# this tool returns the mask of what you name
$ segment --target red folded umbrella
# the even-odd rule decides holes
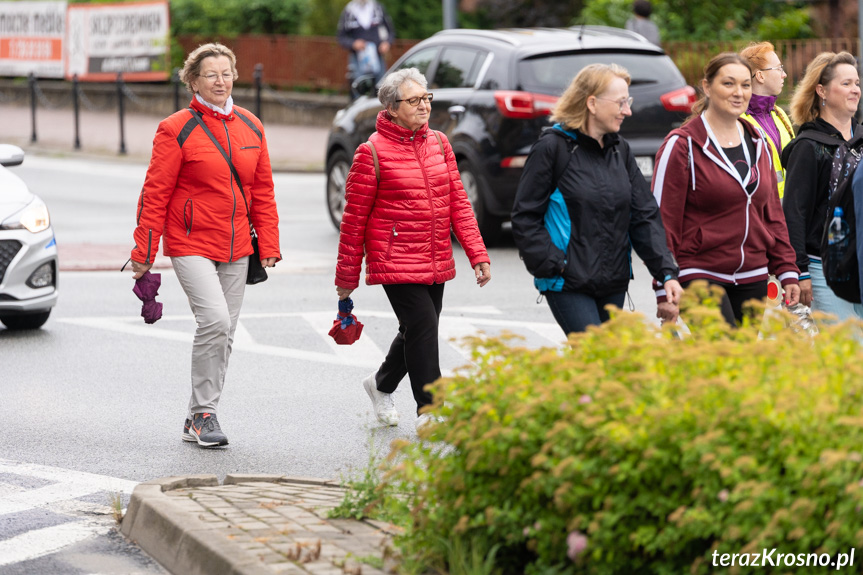
[[[328,334],[340,345],[350,345],[359,339],[362,332],[363,326],[352,313],[354,305],[350,297],[339,301],[339,311],[336,320],[334,320],[333,325]]]
[[[155,300],[161,283],[161,274],[158,273],[154,274],[147,271],[141,277],[137,279],[133,288],[133,292],[143,303],[141,314],[147,324],[152,324],[159,320],[162,316],[162,310],[163,304]]]

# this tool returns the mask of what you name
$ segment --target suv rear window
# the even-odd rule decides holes
[[[681,75],[669,57],[661,54],[625,53],[590,53],[580,52],[576,54],[570,53],[544,54],[522,60],[518,63],[518,85],[521,90],[552,95],[560,95],[579,71],[587,65],[596,63],[607,64],[615,63],[625,68],[631,76],[633,85],[651,83],[672,84],[685,83]]]

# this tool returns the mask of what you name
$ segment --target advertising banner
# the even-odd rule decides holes
[[[63,43],[67,3],[48,1],[45,2],[24,2],[0,2],[0,76],[28,76],[32,71],[37,77],[52,78],[62,78],[64,71],[64,58]]]
[[[118,73],[122,73],[124,81],[161,81],[169,79],[169,7],[167,1],[119,4],[73,4],[68,6],[66,75],[68,79],[77,74],[81,81],[110,81],[116,79]]]

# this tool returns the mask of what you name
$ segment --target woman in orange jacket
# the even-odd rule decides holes
[[[219,424],[216,413],[246,284],[249,256],[253,254],[250,232],[250,222],[258,237],[261,265],[272,268],[280,258],[278,220],[270,162],[262,124],[252,113],[233,104],[231,93],[237,75],[235,54],[222,44],[212,43],[200,46],[189,55],[179,76],[194,96],[189,107],[170,116],[160,123],[153,144],[152,156],[138,204],[134,246],[131,257],[135,280],[151,269],[162,237],[164,255],[169,257],[197,321],[192,357],[192,391],[182,437],[203,447],[217,447],[229,443]]]

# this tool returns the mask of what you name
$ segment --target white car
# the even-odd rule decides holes
[[[38,329],[46,322],[58,297],[58,262],[56,242],[46,204],[38,197],[29,191],[25,183],[6,167],[20,165],[24,159],[24,151],[16,146],[0,144],[0,222],[0,321],[10,330]]]

